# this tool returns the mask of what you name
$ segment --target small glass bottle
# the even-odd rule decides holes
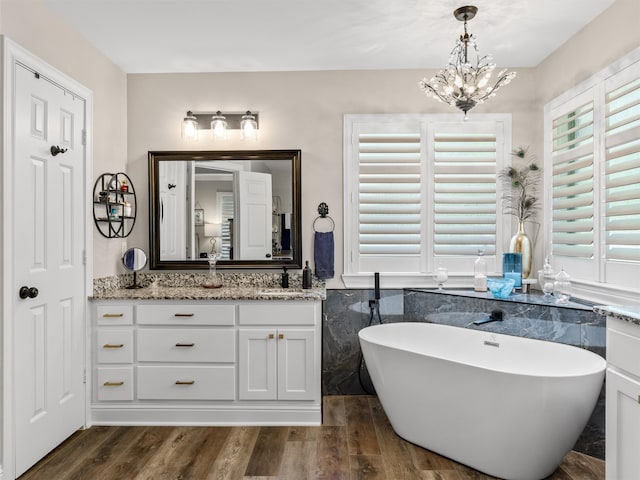
[[[482,250],[478,250],[478,256],[474,263],[474,290],[478,292],[487,292],[487,266],[486,262],[483,257],[484,253]]]
[[[211,253],[208,258],[209,266],[209,270],[202,284],[203,288],[218,288],[222,287],[222,280],[217,273],[216,264],[220,256],[220,253]]]
[[[570,276],[562,269],[560,273],[556,277],[554,284],[553,293],[554,297],[556,297],[556,303],[561,304],[567,304],[571,296],[571,285]]]
[[[312,285],[312,272],[309,266],[309,261],[305,261],[305,266],[302,273],[302,288],[305,289],[310,289]]]
[[[538,278],[541,290],[545,296],[550,296],[553,292],[555,279],[556,275],[551,264],[548,261],[548,256],[544,263],[543,269],[539,271]]]

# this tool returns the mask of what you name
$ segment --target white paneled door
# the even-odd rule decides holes
[[[236,260],[270,260],[272,256],[272,181],[271,174],[252,172],[239,171],[234,173],[234,190],[236,197],[236,217],[235,226]]]
[[[84,250],[84,207],[85,149],[83,138],[85,126],[85,101],[21,65],[16,65],[15,73],[13,137],[15,153],[12,159],[14,177],[13,230],[4,235],[12,235],[14,248],[13,275],[16,289],[13,308],[14,358],[13,362],[15,427],[15,476],[22,473],[84,424],[84,289],[85,281]]]

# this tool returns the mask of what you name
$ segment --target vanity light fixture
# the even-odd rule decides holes
[[[429,80],[425,78],[419,82],[420,88],[429,96],[456,107],[464,112],[466,121],[468,111],[476,105],[485,101],[489,98],[495,96],[496,92],[501,86],[509,83],[516,76],[515,72],[506,73],[506,68],[499,72],[495,81],[490,83],[496,64],[491,62],[491,55],[480,56],[475,37],[467,32],[467,21],[474,18],[478,10],[475,6],[467,5],[457,9],[452,13],[456,19],[464,22],[464,34],[460,36],[450,55],[447,66]]]
[[[217,111],[215,115],[212,116],[211,127],[211,134],[213,139],[222,139],[226,138],[227,134],[227,125],[226,116],[222,115],[221,111]]]
[[[190,110],[189,110],[183,120],[182,125],[182,139],[192,141],[197,140],[198,136],[198,120],[193,114]]]
[[[256,116],[251,113],[251,111],[247,110],[245,115],[242,116],[241,125],[241,138],[244,140],[257,140],[257,133],[258,127],[256,119]]]
[[[258,114],[248,110],[244,113],[224,113],[220,111],[212,112],[199,112],[195,113],[189,110],[184,118],[182,122],[182,138],[185,140],[198,140],[198,130],[209,130],[212,139],[216,140],[228,138],[230,130],[240,130],[240,138],[243,140],[256,140],[259,126],[258,121]]]

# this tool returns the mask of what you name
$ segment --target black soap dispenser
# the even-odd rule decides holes
[[[305,261],[305,266],[302,273],[302,288],[305,289],[310,289],[312,285],[312,272],[309,266],[309,261]]]
[[[289,275],[287,272],[287,268],[285,267],[283,267],[283,272],[281,278],[281,287],[284,288],[288,288],[289,286]]]

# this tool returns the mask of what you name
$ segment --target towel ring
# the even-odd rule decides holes
[[[329,216],[328,215],[324,216],[319,216],[315,218],[313,224],[313,228],[314,232],[319,232],[316,228],[316,222],[321,219],[326,219],[330,221],[331,223],[331,229],[327,231],[329,232],[333,232],[335,228],[335,223],[333,219]]]
[[[317,211],[319,212],[319,216],[315,218],[313,224],[313,228],[314,232],[317,232],[316,227],[316,222],[320,219],[328,219],[331,223],[331,229],[327,232],[333,232],[335,228],[335,223],[333,219],[328,215],[329,211],[328,205],[324,202],[319,204]]]

